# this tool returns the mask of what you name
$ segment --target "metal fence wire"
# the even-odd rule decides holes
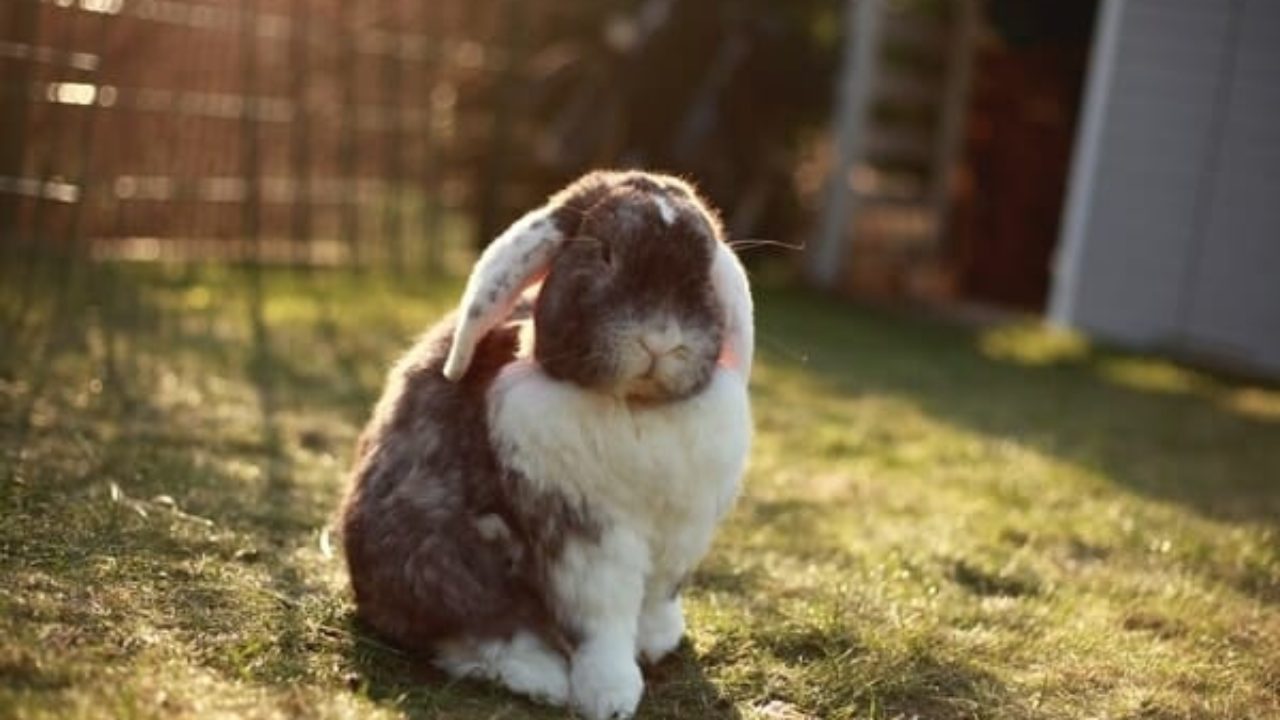
[[[455,299],[460,271],[505,224],[590,167],[654,167],[688,175],[720,208],[734,238],[757,238],[767,216],[781,227],[797,210],[790,193],[797,143],[830,106],[821,32],[840,5],[829,0],[363,0],[0,0],[0,427],[13,431],[0,450],[24,458],[26,438],[46,432],[81,432],[89,422],[152,424],[158,416],[150,391],[176,372],[193,372],[210,393],[221,377],[245,379],[256,390],[269,446],[278,442],[270,421],[279,402],[313,408],[316,385],[309,365],[323,355],[341,366],[330,378],[352,423],[364,417],[382,378],[366,372]]]
[[[502,169],[485,150],[507,144],[497,133],[515,132],[503,83],[517,70],[518,58],[503,46],[536,28],[510,21],[510,2],[423,2],[408,0],[5,0],[0,12],[0,227],[10,259],[46,252],[119,258],[438,268],[448,238],[462,234],[475,238],[479,212],[503,213],[490,171]]]

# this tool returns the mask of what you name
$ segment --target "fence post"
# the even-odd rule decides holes
[[[11,183],[24,176],[27,121],[31,97],[31,78],[32,64],[29,59],[12,58],[0,61],[0,177],[8,178]],[[38,3],[34,0],[9,0],[1,12],[14,40],[34,45],[38,32]],[[21,198],[15,186],[8,190],[0,190],[0,242],[6,245],[18,239],[17,220]]]
[[[503,30],[504,46],[504,61],[496,90],[493,117],[493,133],[480,184],[478,235],[476,242],[477,249],[482,249],[497,235],[503,212],[503,190],[508,178],[508,159],[513,109],[520,86],[517,74],[521,64],[523,43],[528,30],[524,20],[525,3],[520,0],[504,0],[499,14],[506,22]]]
[[[441,236],[440,209],[441,200],[436,141],[436,105],[434,94],[444,56],[442,49],[444,44],[439,33],[427,33],[427,44],[424,61],[428,66],[422,77],[423,86],[419,96],[426,99],[422,145],[421,181],[422,185],[422,235],[426,242],[425,265],[427,271],[439,271],[443,266],[443,240]],[[423,10],[426,19],[425,28],[431,28],[432,7],[429,3]]]
[[[240,39],[243,105],[241,131],[243,196],[242,203],[242,230],[249,243],[252,256],[251,261],[255,268],[262,260],[260,241],[261,208],[260,203],[260,162],[258,124],[260,116],[257,77],[257,59],[258,41],[256,35],[257,0],[240,0]]]
[[[309,267],[311,260],[311,215],[314,205],[312,196],[308,91],[309,87],[311,28],[309,20],[308,0],[293,0],[291,7],[291,70],[293,107],[291,131],[292,198],[291,221],[292,261]]]
[[[94,174],[94,146],[98,117],[105,100],[101,60],[92,80],[95,89],[90,103],[83,107],[77,156],[78,168],[76,174],[76,184],[79,189],[75,202],[71,208],[71,217],[68,229],[67,243],[71,257],[77,257],[86,249],[83,244],[85,237],[85,215],[94,211],[93,202],[97,196],[96,191],[97,179]],[[93,20],[96,24],[91,49],[101,57],[109,21],[106,14],[98,14]]]
[[[63,98],[44,96],[48,118],[41,128],[48,134],[35,145],[43,151],[43,155],[36,163],[36,194],[28,231],[27,245],[29,262],[35,263],[43,255],[57,248],[50,247],[50,240],[57,237],[55,233],[46,231],[45,226],[51,203],[55,198],[50,198],[50,179],[60,173],[63,160],[71,154],[65,148],[76,137],[71,123],[72,105],[62,103]],[[55,58],[64,57],[77,43],[82,11],[73,6],[59,10],[62,21],[55,36],[52,32],[47,42]],[[53,84],[65,80],[63,70],[56,61],[47,64],[46,72],[36,75],[36,83],[43,93],[51,92]],[[32,43],[41,42],[44,38],[32,38]]]
[[[356,94],[356,73],[359,57],[355,42],[357,0],[344,0],[340,5],[339,25],[338,29],[342,50],[343,103],[341,136],[339,152],[339,165],[343,185],[346,190],[342,205],[342,233],[350,252],[349,265],[358,270],[361,264],[361,254],[359,244],[360,185],[358,175],[358,112]]]
[[[402,122],[403,99],[402,86],[402,76],[403,28],[400,22],[402,6],[399,0],[383,0],[383,20],[392,19],[394,24],[388,34],[391,38],[389,47],[385,49],[383,70],[384,80],[384,111],[389,117],[389,125],[385,130],[383,141],[385,157],[387,181],[390,191],[389,203],[384,192],[384,232],[389,243],[393,272],[400,275],[404,270],[405,260],[402,232],[403,173]]]

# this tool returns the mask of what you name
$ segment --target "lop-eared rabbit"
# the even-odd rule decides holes
[[[747,460],[752,428],[747,388],[753,357],[752,299],[744,270],[727,243],[718,217],[688,184],[674,177],[640,172],[599,172],[585,176],[518,220],[489,246],[473,268],[458,311],[434,326],[395,366],[361,440],[341,525],[359,619],[402,648],[427,655],[450,675],[489,679],[537,700],[570,707],[586,718],[626,718],[634,714],[644,689],[639,662],[655,662],[677,647],[684,630],[680,585],[709,548],[715,528],[735,499]]]

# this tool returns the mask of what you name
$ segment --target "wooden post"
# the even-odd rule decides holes
[[[240,7],[241,70],[242,74],[241,89],[244,99],[241,129],[243,197],[242,202],[242,230],[251,247],[252,261],[255,266],[262,261],[260,242],[261,222],[259,122],[260,118],[257,76],[258,39],[256,34],[257,0],[241,0]]]
[[[291,126],[292,203],[291,214],[291,229],[292,259],[295,265],[308,266],[312,260],[310,250],[313,204],[311,178],[311,154],[309,92],[311,29],[309,18],[308,0],[293,0],[291,7],[290,61],[292,86],[291,93],[294,109]]]
[[[38,185],[27,238],[28,259],[33,262],[42,254],[56,250],[52,243],[57,234],[46,226],[53,200],[48,196],[50,179],[61,173],[64,161],[73,155],[67,148],[76,140],[72,121],[74,114],[73,106],[46,98],[49,103],[45,109],[48,118],[42,125],[43,134],[32,145],[42,153],[35,168]],[[63,56],[74,48],[78,42],[82,11],[74,7],[59,10],[62,21],[56,34],[51,33],[47,41],[56,56]],[[51,83],[60,83],[66,80],[65,69],[51,62],[43,73],[36,73],[35,80],[42,96]],[[43,42],[44,38],[32,38],[32,43]]]
[[[493,113],[493,131],[481,177],[477,244],[477,249],[482,249],[499,233],[503,206],[503,190],[508,181],[509,165],[507,161],[514,108],[520,85],[517,74],[521,66],[523,42],[528,30],[524,21],[524,3],[520,0],[505,0],[500,16],[504,18],[505,27],[503,31],[505,60],[496,86]]]
[[[358,112],[356,92],[358,53],[354,39],[357,32],[357,0],[345,0],[340,3],[339,25],[337,30],[341,38],[342,48],[343,105],[339,165],[343,184],[347,191],[343,199],[341,221],[342,235],[349,249],[348,265],[359,269],[362,260],[359,237],[360,203],[359,192],[358,141],[359,137]]]
[[[76,174],[79,191],[75,203],[71,209],[71,218],[68,229],[67,244],[73,256],[79,256],[84,249],[86,214],[92,219],[96,214],[95,203],[98,197],[99,183],[94,171],[95,145],[97,126],[102,105],[105,101],[103,94],[105,79],[102,72],[103,68],[99,66],[91,81],[96,89],[92,102],[83,109],[77,157],[79,165]],[[96,24],[92,45],[92,50],[100,56],[106,45],[106,33],[112,20],[107,14],[98,14],[93,20]]]
[[[873,83],[880,43],[880,21],[885,0],[849,0],[847,8],[843,60],[839,80],[834,126],[835,144],[835,160],[828,181],[818,234],[809,245],[807,252],[807,274],[811,282],[823,289],[835,289],[842,274],[849,242],[848,228],[856,216],[856,198],[850,184],[851,176],[861,156],[862,139],[873,95]]]
[[[26,134],[31,93],[32,62],[28,59],[12,58],[0,61],[0,176],[15,182],[25,174]],[[11,37],[19,41],[35,44],[38,33],[38,3],[33,0],[10,0],[0,12],[10,30]],[[0,241],[6,248],[17,239],[19,232],[17,225],[20,196],[15,186],[11,191],[0,191]]]
[[[386,33],[392,38],[391,47],[385,49],[383,69],[384,87],[383,112],[389,114],[389,126],[384,129],[383,144],[386,176],[384,185],[390,192],[384,194],[384,230],[390,249],[390,257],[393,272],[398,275],[405,270],[405,257],[402,232],[403,182],[404,169],[403,158],[403,84],[402,79],[403,29],[400,22],[403,16],[403,7],[399,0],[383,0],[383,12],[384,28],[388,19],[393,21]]]
[[[436,106],[433,95],[445,61],[443,35],[438,32],[427,33],[428,45],[424,62],[426,69],[417,80],[419,97],[426,98],[426,109],[423,120],[422,153],[420,168],[422,207],[420,232],[425,241],[424,269],[430,272],[440,271],[444,265],[444,240],[441,236],[441,191],[443,174],[438,170],[439,160],[436,132]],[[433,29],[434,5],[428,4],[421,9],[424,29]]]

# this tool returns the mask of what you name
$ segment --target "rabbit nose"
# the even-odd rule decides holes
[[[640,337],[640,343],[653,357],[660,357],[668,354],[680,347],[682,339],[678,328],[672,323],[662,330],[652,330],[644,332]]]

